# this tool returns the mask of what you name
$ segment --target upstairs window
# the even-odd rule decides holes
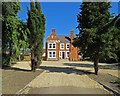
[[[52,48],[52,44],[49,44],[49,48]]]
[[[64,49],[64,43],[63,43],[61,44],[60,45],[60,49]]]
[[[53,44],[53,48],[56,48],[56,44]]]
[[[54,43],[48,43],[48,49],[56,49],[56,44]]]
[[[70,44],[68,42],[66,45],[66,49],[69,49],[70,48]]]

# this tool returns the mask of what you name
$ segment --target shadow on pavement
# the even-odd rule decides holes
[[[100,70],[101,69],[105,69],[118,70],[120,69],[120,64],[118,62],[118,64],[104,65],[99,65]],[[94,66],[94,64],[90,64],[86,63],[85,64],[79,63],[64,63],[64,65],[78,67],[84,67],[93,68]]]
[[[18,71],[31,72],[31,70],[24,69],[13,67],[8,66],[8,67],[3,68],[3,70],[11,70]]]
[[[46,66],[40,66],[40,69],[47,70],[50,72],[54,72],[61,73],[62,72],[68,74],[72,74],[73,73],[81,75],[88,74],[95,74],[92,72],[89,71],[91,70],[84,70],[72,68],[66,67],[58,67],[48,66],[50,67]]]

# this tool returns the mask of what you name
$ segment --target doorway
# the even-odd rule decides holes
[[[64,52],[62,52],[62,59],[66,58],[65,57]]]

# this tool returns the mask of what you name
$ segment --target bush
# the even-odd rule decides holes
[[[118,60],[110,58],[100,58],[100,61],[98,62],[103,63],[117,63],[118,61]]]
[[[18,61],[16,57],[12,57],[11,60],[11,64],[14,64]]]
[[[3,66],[8,66],[9,64],[9,58],[7,57],[2,57],[2,66],[5,67]]]

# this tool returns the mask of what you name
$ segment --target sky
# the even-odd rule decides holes
[[[46,38],[50,35],[53,28],[57,29],[56,30],[56,34],[61,35],[68,35],[70,34],[70,30],[73,29],[75,34],[78,34],[79,32],[77,28],[76,30],[77,24],[78,26],[77,19],[77,14],[78,14],[80,10],[79,10],[81,3],[82,2],[42,2],[40,3],[43,14],[44,13],[46,20],[46,28],[44,42],[46,42]],[[26,22],[28,16],[27,15],[27,6],[29,9],[30,5],[29,7],[29,2],[22,2],[20,3],[21,9],[21,11],[19,11],[18,16],[19,19],[25,22]],[[118,2],[112,2],[111,6],[113,7],[109,9],[110,13],[115,13],[116,16],[118,13]],[[44,47],[45,49],[45,45],[44,43]]]

